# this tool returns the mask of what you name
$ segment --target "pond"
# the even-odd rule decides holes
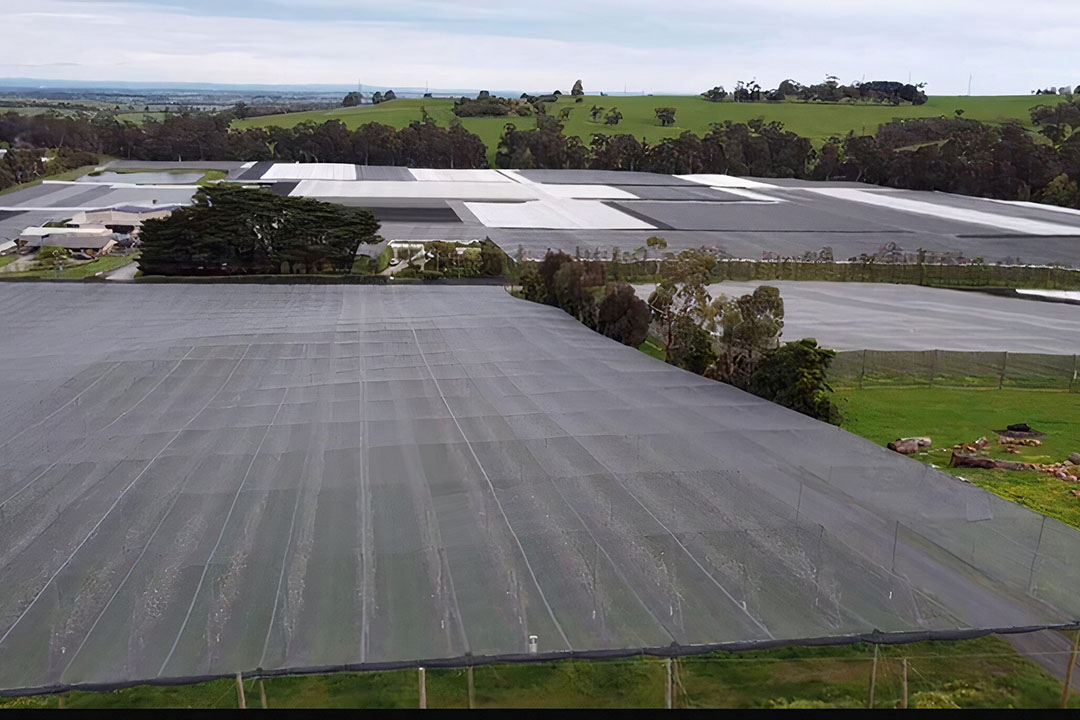
[[[158,184],[193,184],[203,177],[204,173],[196,171],[192,172],[146,172],[120,173],[107,171],[96,175],[89,175],[78,178],[78,182],[101,182],[132,183],[141,185]]]

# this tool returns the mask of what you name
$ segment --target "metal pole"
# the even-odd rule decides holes
[[[243,685],[242,682],[242,672],[236,672],[236,680],[238,699],[238,704],[240,709],[246,709],[246,703]]]
[[[418,668],[419,686],[419,709],[427,709],[426,680],[425,668],[421,667]]]
[[[1080,648],[1080,630],[1074,631],[1074,637],[1068,665],[1065,680],[1060,706],[1066,709],[1070,692],[1073,673],[1075,666],[1077,662],[1078,648]]]
[[[467,671],[468,704],[469,709],[475,709],[474,677],[474,671],[472,666],[468,666]]]
[[[872,664],[872,672],[870,682],[868,708],[874,708],[874,700],[876,679],[876,675],[878,660],[878,645],[874,644],[874,652]]]
[[[259,685],[260,697],[261,705],[263,709],[268,709],[268,703],[265,688],[264,682],[263,678],[259,678]]]
[[[908,659],[904,658],[902,661],[902,691],[901,708],[906,709],[908,708]]]

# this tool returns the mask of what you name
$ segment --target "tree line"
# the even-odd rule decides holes
[[[928,98],[923,89],[925,83],[912,84],[893,81],[880,81],[858,82],[845,85],[840,84],[837,77],[829,75],[822,83],[803,85],[791,79],[785,79],[775,89],[767,90],[754,80],[737,82],[731,94],[722,86],[717,86],[701,93],[701,97],[712,102],[722,102],[730,98],[734,102],[775,102],[790,101],[813,102],[869,102],[899,105],[904,102],[916,105],[924,104]]]
[[[449,127],[440,127],[431,120],[415,121],[400,129],[377,123],[369,123],[350,131],[342,121],[332,120],[319,124],[307,122],[288,128],[274,126],[229,130],[234,116],[230,113],[185,113],[139,124],[117,121],[113,116],[71,117],[49,114],[30,116],[10,112],[0,115],[0,139],[18,147],[69,148],[137,160],[216,160],[304,162],[339,162],[360,164],[444,168],[487,168],[486,147],[481,139],[454,121]]]
[[[813,338],[782,344],[778,342],[783,328],[784,304],[777,288],[763,285],[740,297],[711,296],[707,287],[717,268],[718,258],[704,249],[683,251],[666,263],[664,275],[646,303],[638,297],[632,284],[612,280],[611,268],[602,261],[580,260],[565,253],[549,251],[541,262],[527,266],[519,277],[522,298],[558,307],[595,331],[629,346],[639,347],[648,337],[651,330],[660,336],[666,362],[696,374],[724,382],[818,419],[837,424],[841,419],[826,378],[835,351],[819,347]]]

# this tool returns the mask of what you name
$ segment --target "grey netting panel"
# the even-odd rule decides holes
[[[1073,355],[1052,355],[1016,354],[1010,353],[1005,357],[1004,387],[1023,387],[1044,388],[1065,390],[1078,388],[1075,378],[1077,368],[1077,357]]]
[[[520,301],[493,287],[412,287],[3,284],[0,304],[32,310],[2,316],[0,364],[17,370],[0,375],[0,588],[0,689],[225,674],[242,670],[385,664],[526,653],[533,634],[542,653],[601,652],[859,635],[1071,622],[1080,617],[1075,531],[845,432],[655,360],[593,333],[557,309]]]
[[[831,382],[844,387],[905,386],[924,386],[998,388],[1011,387],[1036,389],[1080,391],[1080,362],[1077,355],[998,352],[972,352],[939,350],[917,351],[859,351],[839,352],[834,359],[829,372]]]

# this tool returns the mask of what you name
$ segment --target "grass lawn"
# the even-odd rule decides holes
[[[13,252],[13,253],[6,255],[0,256],[0,268],[2,268],[18,259],[19,255]]]
[[[650,334],[646,340],[638,349],[659,360],[665,361],[666,353],[663,342]]]
[[[127,265],[137,260],[138,252],[126,255],[106,255],[94,260],[66,268],[58,273],[54,270],[31,270],[20,272],[12,272],[1,274],[0,278],[75,279],[83,279],[91,277],[100,272],[107,272]]]
[[[1073,393],[1017,389],[987,390],[952,388],[876,388],[838,390],[845,419],[843,425],[846,429],[882,445],[899,437],[930,435],[937,451],[913,456],[967,479],[1001,496],[1080,528],[1080,500],[1072,493],[1079,487],[1041,473],[984,470],[968,468],[952,469],[946,467],[953,444],[971,442],[985,435],[991,442],[990,457],[1042,463],[1061,462],[1072,452],[1080,452],[1080,395]],[[1040,447],[1023,447],[1019,455],[1005,453],[993,431],[1021,421],[1046,434]]]
[[[796,648],[684,658],[677,663],[676,707],[768,708],[773,707],[867,707],[873,648],[864,644],[828,648]],[[988,637],[953,643],[930,642],[880,647],[875,692],[875,708],[898,707],[901,696],[902,658],[909,661],[909,705],[914,708],[936,706],[1037,708],[1058,706],[1062,685],[997,637]],[[568,661],[531,665],[493,665],[474,669],[474,704],[478,708],[664,707],[666,670],[663,659],[636,658],[604,662]],[[415,669],[392,672],[289,677],[243,681],[247,707],[259,708],[263,691],[269,708],[418,708],[418,674]],[[140,686],[112,692],[72,692],[63,694],[64,708],[237,708],[236,680],[227,679],[179,687]],[[427,701],[430,708],[468,708],[466,670],[427,670],[426,679]],[[0,709],[58,707],[61,695],[0,699]],[[1074,694],[1069,707],[1080,707],[1080,697]]]
[[[585,96],[580,104],[566,94],[557,103],[548,105],[548,113],[557,117],[560,109],[568,107],[573,109],[564,131],[569,135],[578,135],[588,143],[593,133],[628,133],[651,141],[677,136],[687,130],[700,134],[707,131],[710,123],[728,120],[743,122],[759,117],[782,121],[787,129],[809,138],[818,146],[832,135],[875,133],[879,125],[895,118],[953,115],[956,109],[964,109],[964,117],[989,122],[1013,119],[1031,127],[1029,112],[1033,106],[1062,102],[1058,96],[933,96],[922,106],[852,105],[806,103],[712,103],[696,96]],[[400,128],[421,117],[421,107],[425,107],[438,124],[446,126],[452,117],[453,100],[442,98],[411,99],[403,98],[379,104],[248,118],[234,122],[234,128],[277,126],[291,127],[302,122],[320,123],[338,118],[351,129],[368,122],[377,122]],[[534,118],[462,118],[463,127],[480,136],[487,148],[491,160],[506,122],[513,122],[520,128],[527,129],[535,126]],[[617,107],[624,117],[618,126],[610,126],[590,121],[588,112],[594,104],[608,109]],[[654,108],[671,105],[677,109],[675,127],[662,128],[656,118]]]

